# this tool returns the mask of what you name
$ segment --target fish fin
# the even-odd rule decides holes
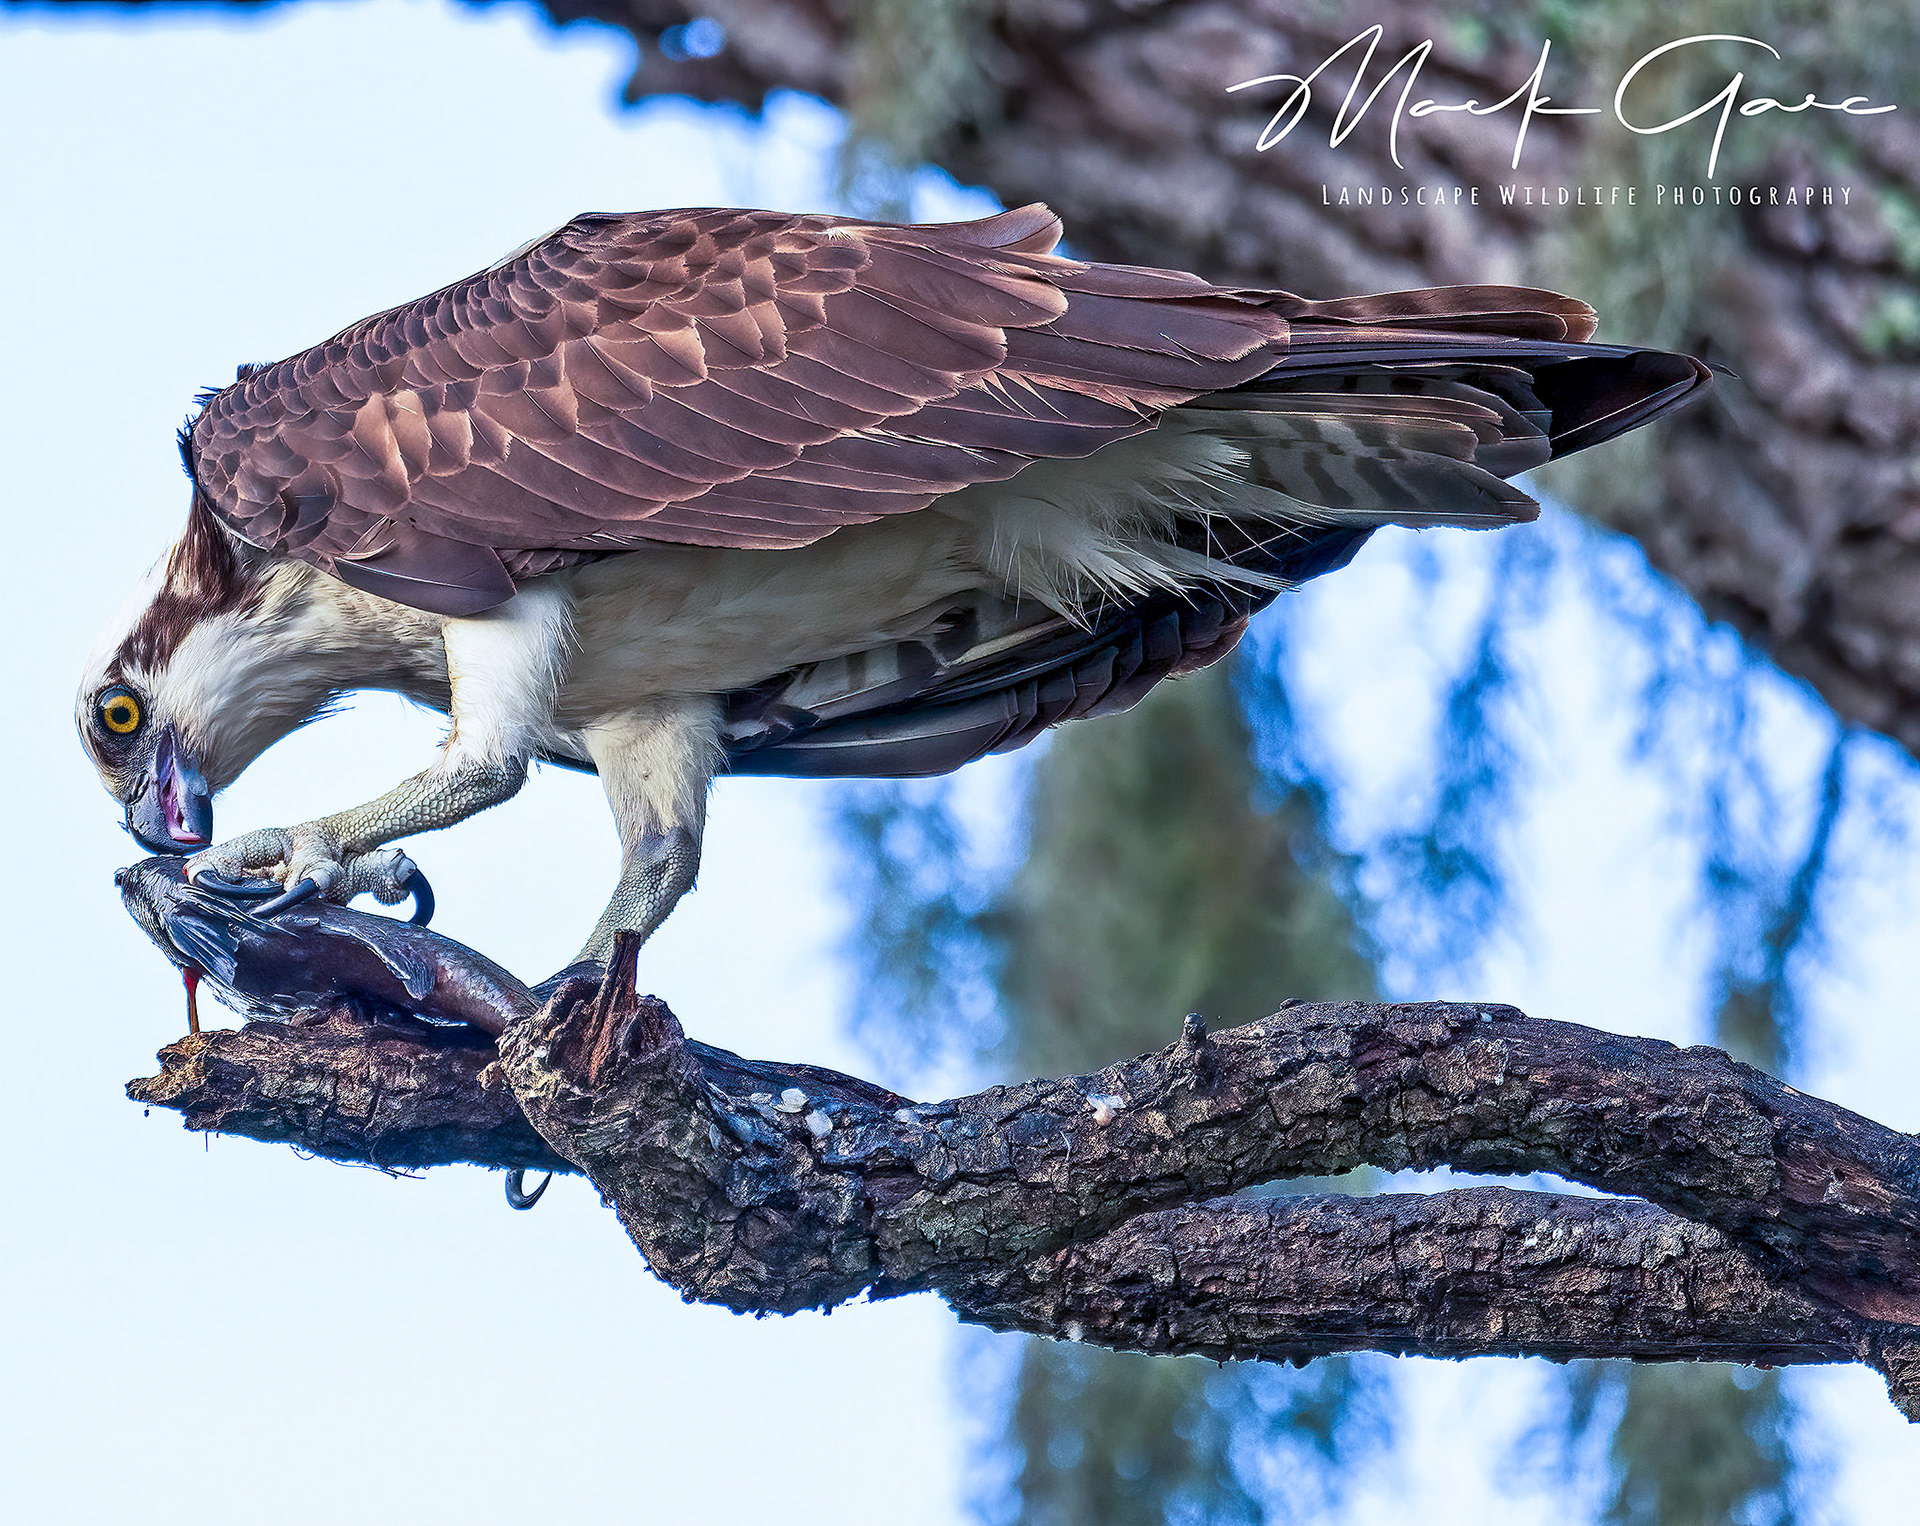
[[[416,951],[385,948],[370,940],[366,940],[365,945],[401,983],[408,996],[417,1001],[424,998],[432,989],[434,982],[434,971],[429,962]]]
[[[211,923],[192,916],[176,916],[167,925],[167,936],[177,950],[216,984],[231,989],[237,970],[238,941],[226,927],[218,923]]]

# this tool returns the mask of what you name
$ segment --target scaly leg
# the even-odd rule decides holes
[[[365,805],[286,829],[273,828],[244,834],[194,856],[188,863],[189,876],[210,872],[226,879],[242,879],[263,873],[289,886],[311,878],[330,899],[343,900],[365,890],[392,904],[406,895],[398,879],[402,856],[368,857],[380,846],[401,837],[454,824],[517,793],[526,778],[529,760],[551,730],[553,705],[571,627],[571,599],[561,587],[534,584],[486,615],[447,622],[443,631],[452,695],[450,732],[436,764]]]
[[[659,699],[584,733],[585,745],[600,774],[620,833],[623,855],[620,880],[607,907],[575,963],[605,968],[617,932],[627,929],[648,937],[694,882],[698,870],[708,790],[720,760],[718,705],[709,697]]]

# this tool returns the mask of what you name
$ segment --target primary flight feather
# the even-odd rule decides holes
[[[143,845],[195,855],[190,872],[314,882],[330,896],[401,895],[387,841],[454,822],[516,793],[538,757],[599,772],[623,840],[622,878],[580,961],[603,962],[618,930],[652,931],[695,877],[708,783],[718,771],[829,775],[927,775],[1027,741],[1055,722],[1129,705],[1158,680],[1217,660],[1276,591],[1341,565],[1382,524],[1500,526],[1538,511],[1506,477],[1647,422],[1702,388],[1707,368],[1683,355],[1590,343],[1594,314],[1578,300],[1518,287],[1443,288],[1323,302],[1055,255],[1059,221],[1037,205],[968,223],[922,227],[729,209],[581,216],[488,270],[362,323],[211,395],[181,438],[194,488],[187,530],[99,642],[78,695],[81,737]],[[450,733],[434,764],[369,805],[211,847],[211,798],[266,748],[347,691],[388,688],[449,713]]]

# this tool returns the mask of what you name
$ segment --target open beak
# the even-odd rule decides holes
[[[144,785],[126,807],[126,824],[133,837],[150,852],[181,855],[209,846],[212,840],[211,792],[195,758],[178,741],[171,725],[159,737]]]

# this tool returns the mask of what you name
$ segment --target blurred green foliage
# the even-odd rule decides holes
[[[1301,760],[1284,680],[1271,662],[1244,672],[1240,698],[1222,669],[1158,689],[1132,713],[1067,728],[1032,765],[1010,875],[971,861],[948,785],[861,786],[842,797],[849,882],[864,913],[857,1026],[873,1046],[922,1065],[974,1056],[1004,1074],[1063,1073],[1166,1043],[1186,1010],[1233,1022],[1268,1011],[1280,998],[1371,995],[1381,954],[1428,980],[1462,970],[1506,910],[1507,874],[1495,844],[1521,768],[1508,736],[1516,652],[1552,571],[1539,546],[1515,536],[1499,556],[1494,597],[1444,697],[1426,819],[1371,850],[1399,905],[1361,906],[1353,867],[1321,839],[1327,782]],[[1302,1374],[1151,1359],[1029,1341],[1010,1391],[978,1395],[997,1414],[1003,1490],[979,1503],[985,1519],[1035,1523],[1254,1522],[1337,1509],[1343,1474],[1390,1432],[1383,1378],[1368,1363],[1322,1362]],[[1792,1526],[1804,1481],[1792,1444],[1799,1418],[1777,1375],[1727,1368],[1590,1363],[1571,1365],[1524,1449],[1556,1470],[1571,1500],[1584,1469],[1598,1467],[1599,1519],[1628,1526]],[[1716,1043],[1777,1071],[1791,1060],[1798,1020],[1791,964],[1810,942],[1827,843],[1843,798],[1844,735],[1834,744],[1812,843],[1796,858],[1764,826],[1772,810],[1740,684],[1643,623],[1661,658],[1647,687],[1644,746],[1657,753],[1683,713],[1716,762],[1697,778],[1693,825],[1707,844],[1701,901],[1720,945],[1710,1024]],[[1535,0],[1473,7],[1448,21],[1450,44],[1474,56],[1503,41],[1555,42],[1553,79],[1612,80],[1647,50],[1680,36],[1725,32],[1767,40],[1785,63],[1728,44],[1691,48],[1645,80],[1644,113],[1689,110],[1745,68],[1753,93],[1908,100],[1920,69],[1920,0]],[[907,178],[941,135],[976,107],[991,40],[987,0],[860,0],[845,184],[853,204],[879,216],[904,214]],[[1605,314],[1604,336],[1699,350],[1741,215],[1689,219],[1683,232],[1622,205],[1597,209],[1540,240],[1531,277],[1582,293]],[[1903,274],[1866,316],[1857,340],[1872,355],[1920,349],[1920,214],[1892,191],[1879,208]],[[1720,178],[1752,172],[1783,146],[1835,171],[1855,152],[1838,116],[1773,113],[1739,121]],[[1616,522],[1650,476],[1651,432],[1549,470],[1547,484],[1599,520]],[[1597,134],[1583,177],[1598,183],[1691,184],[1703,176],[1697,135]]]
[[[1302,861],[1324,857],[1310,802],[1297,792],[1276,796],[1254,763],[1249,729],[1225,665],[1157,688],[1135,710],[1064,729],[1032,770],[1026,855],[994,912],[993,932],[1005,952],[999,988],[1011,1019],[1009,1065],[1022,1075],[1087,1069],[1172,1041],[1183,1014],[1194,1010],[1217,1022],[1243,1022],[1270,1012],[1282,997],[1365,999],[1375,992],[1375,979],[1354,914],[1325,875],[1308,872]]]
[[[910,1028],[945,1021],[976,1037],[983,1060],[1008,1076],[1087,1070],[1169,1042],[1187,1011],[1234,1023],[1269,1012],[1281,997],[1369,997],[1376,987],[1358,924],[1336,885],[1338,866],[1320,845],[1310,796],[1273,791],[1261,773],[1227,664],[1158,688],[1136,709],[1057,732],[1031,767],[1017,870],[990,894],[967,866],[950,793],[926,786],[870,786],[849,792],[840,819],[846,862],[862,893],[865,1032],[887,1046],[875,999],[922,1003],[892,1010]],[[988,1447],[1007,1488],[978,1502],[984,1519],[1060,1525],[1179,1522],[1259,1523],[1337,1500],[1346,1470],[1390,1434],[1384,1381],[1375,1362],[1331,1358],[1302,1371],[1148,1358],[1032,1339],[1024,1344],[1011,1389],[974,1396],[1002,1420]],[[988,971],[999,1025],[970,1016],[966,987]],[[923,1031],[908,1051],[929,1058],[943,1046]]]
[[[1275,798],[1252,760],[1251,737],[1225,664],[1182,682],[1162,684],[1135,710],[1062,731],[1032,771],[1026,856],[994,911],[1011,1070],[1023,1075],[1083,1071],[1170,1041],[1184,1012],[1235,1023],[1270,1012],[1281,997],[1368,998],[1375,983],[1354,916],[1327,878],[1302,866],[1321,853],[1310,802],[1298,792]],[[1021,1456],[1007,1519],[1047,1526],[1174,1522],[1256,1523],[1339,1497],[1342,1467],[1385,1439],[1384,1393],[1371,1366],[1343,1358],[1320,1361],[1304,1372],[1154,1359],[1032,1340],[1023,1351],[1006,1436]],[[1294,1458],[1283,1488],[1269,1465],[1277,1455]]]
[[[900,221],[909,219],[911,174],[929,159],[937,138],[983,103],[981,64],[987,38],[988,7],[980,0],[858,0],[852,7],[850,82],[845,103],[849,129],[840,154],[838,195],[848,207],[873,218]]]
[[[1416,922],[1463,969],[1502,906],[1507,871],[1497,844],[1525,761],[1509,736],[1521,649],[1568,568],[1545,541],[1512,531],[1494,556],[1486,599],[1438,709],[1432,789],[1416,824],[1368,847],[1398,908],[1362,903],[1355,861],[1325,843],[1326,794],[1311,738],[1301,736],[1287,686],[1288,612],[1237,663],[1159,687],[1132,712],[1064,728],[1033,756],[1004,863],[982,862],[949,783],[866,785],[847,790],[840,819],[848,873],[863,912],[860,989],[868,1039],[924,1062],[970,1053],[1002,1076],[1080,1071],[1167,1043],[1187,1010],[1229,1023],[1261,1014],[1283,997],[1366,997],[1377,988],[1371,927],[1417,947]],[[997,1417],[985,1447],[979,1515],[994,1523],[1253,1522],[1337,1514],[1344,1484],[1392,1435],[1384,1364],[1339,1359],[1298,1372],[1122,1356],[1078,1346],[1026,1342],[1011,1380],[974,1374],[968,1407]],[[1588,569],[1624,640],[1657,654],[1644,691],[1642,748],[1666,767],[1688,808],[1677,826],[1703,843],[1702,909],[1716,931],[1713,1037],[1750,1063],[1783,1069],[1798,1027],[1794,969],[1817,935],[1816,903],[1834,827],[1846,798],[1846,735],[1838,732],[1820,783],[1811,837],[1799,848],[1786,840],[1745,678],[1758,659],[1736,652],[1686,605],[1642,581],[1610,590]],[[1807,1482],[1792,1445],[1800,1419],[1778,1376],[1716,1365],[1657,1367],[1587,1362],[1567,1367],[1515,1457],[1521,1471],[1625,1526],[1792,1526]]]

